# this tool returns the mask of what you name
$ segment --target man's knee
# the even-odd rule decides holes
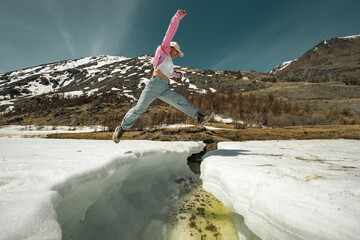
[[[145,112],[147,108],[147,106],[143,106],[139,105],[138,107],[138,105],[134,107],[134,113],[137,114],[141,114]]]
[[[187,104],[188,101],[182,96],[178,96],[180,95],[176,96],[173,98],[173,102],[178,103],[176,104],[182,105]]]

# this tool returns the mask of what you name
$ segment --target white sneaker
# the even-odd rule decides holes
[[[207,122],[212,119],[214,115],[214,111],[210,111],[210,112],[204,115],[200,113],[198,114],[197,119],[199,123],[203,128]]]
[[[120,126],[116,127],[116,128],[113,134],[112,138],[115,143],[119,143],[120,139],[122,136],[126,131],[125,129],[124,129]]]

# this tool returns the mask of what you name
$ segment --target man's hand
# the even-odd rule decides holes
[[[181,74],[176,72],[173,72],[172,76],[176,78],[180,78],[181,76]]]
[[[184,15],[188,15],[187,14],[185,10],[178,10],[179,13]]]

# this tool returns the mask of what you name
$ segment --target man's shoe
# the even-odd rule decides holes
[[[199,123],[203,128],[207,122],[212,118],[213,118],[214,114],[213,110],[212,112],[211,110],[210,112],[204,115],[200,113],[198,113],[197,119]]]
[[[126,130],[121,127],[121,126],[117,126],[119,127],[116,127],[115,132],[114,130],[113,136],[112,138],[115,143],[119,143],[120,139],[122,136],[126,131]]]

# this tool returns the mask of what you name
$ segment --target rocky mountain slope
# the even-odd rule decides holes
[[[96,95],[111,92],[126,98],[131,102],[138,98],[140,93],[151,76],[152,72],[151,56],[144,55],[136,58],[130,58],[111,56],[99,56],[70,60],[47,64],[6,73],[0,75],[0,111],[4,111],[8,107],[13,105],[17,102],[23,100],[36,96],[43,95],[64,94],[66,97],[95,94]],[[182,87],[191,93],[196,92],[200,93],[215,92],[221,89],[238,91],[243,90],[252,90],[266,87],[270,84],[258,80],[270,78],[264,74],[260,74],[252,72],[246,72],[201,70],[189,67],[180,67],[178,66],[174,69],[182,75],[179,79],[170,80],[170,84],[172,88],[177,89]]]
[[[336,38],[322,41],[299,58],[293,61],[286,62],[278,66],[268,73],[283,81],[293,81],[316,82],[326,82],[341,81],[349,85],[360,85],[360,35]]]

